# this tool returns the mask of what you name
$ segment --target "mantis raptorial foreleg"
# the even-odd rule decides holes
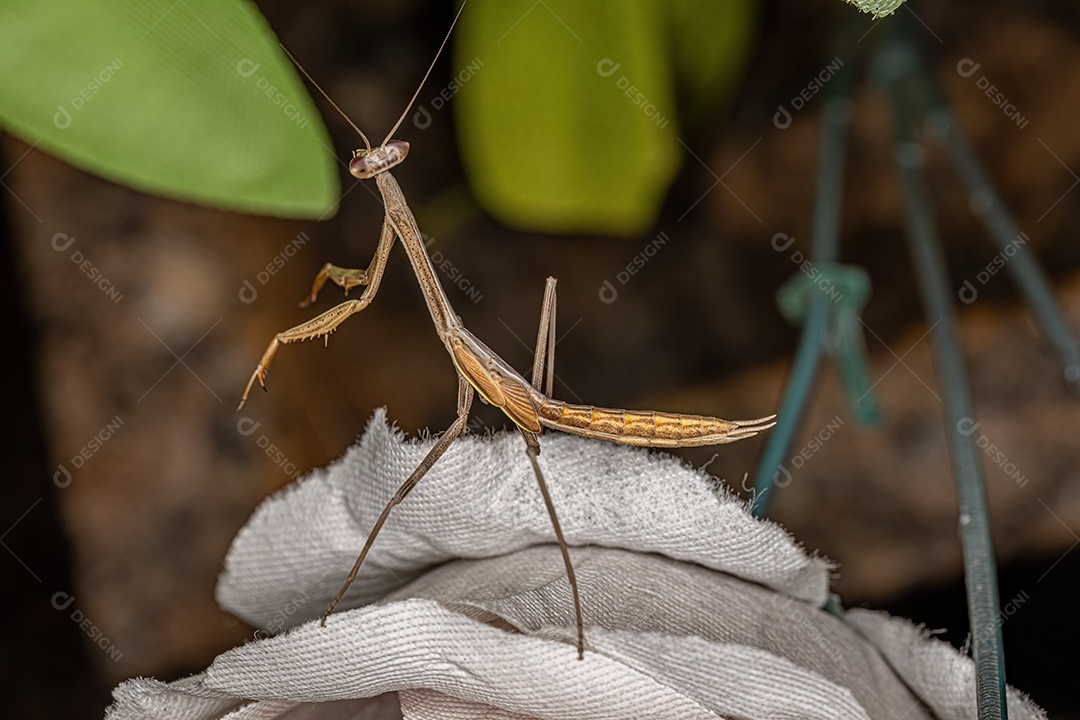
[[[463,378],[459,378],[457,417],[455,421],[440,438],[390,500],[381,512],[344,584],[321,618],[320,625],[324,626],[327,618],[354,581],[365,558],[392,509],[404,499],[465,429],[474,391],[472,387]]]
[[[256,379],[265,391],[265,375],[280,345],[321,337],[327,337],[346,319],[366,308],[371,302],[378,290],[396,236],[390,220],[385,218],[378,246],[369,267],[363,271],[343,269],[327,264],[317,276],[309,299],[313,302],[319,289],[329,278],[347,290],[351,287],[362,283],[367,286],[360,297],[337,305],[313,319],[276,335],[267,348],[248,382],[237,408],[241,410]]]
[[[538,462],[540,451],[538,436],[519,427],[526,444],[526,452],[531,464],[547,509],[562,555],[573,597],[577,630],[577,644],[579,660],[583,659],[584,645],[583,623],[578,585],[566,542],[548,489]],[[532,386],[540,391],[546,363],[546,394],[551,396],[554,374],[553,366],[554,360],[556,304],[556,279],[549,277],[546,283],[532,374]]]
[[[349,289],[361,285],[368,285],[370,281],[369,275],[371,268],[363,270],[359,269],[345,268],[326,263],[316,276],[310,294],[301,300],[299,304],[302,309],[311,305],[316,301],[317,295],[326,282],[330,280],[344,289],[344,294],[348,295]]]

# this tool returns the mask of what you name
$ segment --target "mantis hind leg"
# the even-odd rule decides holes
[[[556,279],[550,276],[546,282],[536,346],[532,376],[532,384],[535,389],[540,390],[550,397],[553,391],[554,367],[554,357],[556,330]],[[545,386],[541,388],[541,381],[544,375],[545,363],[547,371]]]
[[[526,450],[547,509],[562,555],[573,597],[576,618],[578,659],[583,659],[584,647],[584,634],[579,591],[575,573],[557,515],[538,461],[540,447],[537,435],[521,429],[526,445]],[[554,351],[556,332],[556,279],[548,277],[542,307],[531,383],[535,389],[540,390],[546,367],[545,395],[551,396],[554,374]]]
[[[566,570],[569,583],[571,587],[576,619],[578,660],[582,660],[584,655],[584,633],[579,590],[573,565],[571,561],[568,548],[548,489],[538,462],[538,457],[540,450],[537,435],[521,430],[526,443],[526,452],[531,464],[547,509],[561,552]]]

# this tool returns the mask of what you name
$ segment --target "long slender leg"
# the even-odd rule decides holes
[[[541,313],[532,377],[532,386],[541,391],[541,381],[546,360],[547,372],[545,393],[550,399],[553,391],[553,370],[555,343],[556,299],[556,278],[548,277],[546,284]]]
[[[583,624],[579,591],[575,573],[557,515],[537,459],[540,450],[537,436],[521,429],[522,435],[526,443],[526,451],[531,463],[556,535],[572,591],[576,619],[578,659],[582,661],[584,654],[584,637]]]
[[[550,316],[550,325],[546,359],[547,373],[544,393],[551,398],[553,394],[554,368],[554,360],[556,341],[557,336],[556,331],[556,306],[555,279],[551,278],[549,283],[551,300],[549,312]],[[544,294],[547,295],[547,288]]]
[[[346,581],[322,616],[320,625],[324,626],[327,619],[355,579],[364,560],[393,507],[400,503],[419,482],[444,453],[465,428],[474,390],[464,378],[459,377],[458,417],[428,453],[419,465],[397,491],[384,508],[372,529]]]
[[[365,309],[373,299],[379,287],[389,254],[396,236],[389,218],[385,218],[376,253],[368,269],[364,271],[366,287],[362,295],[358,298],[341,303],[311,320],[276,335],[267,348],[248,382],[237,409],[243,408],[256,379],[265,391],[265,375],[280,345],[324,336],[328,338],[335,329],[350,316]]]
[[[531,463],[556,535],[563,558],[572,591],[575,609],[578,639],[578,658],[583,660],[584,644],[584,636],[579,591],[573,566],[560,524],[537,458],[541,451],[537,435],[521,430],[526,446],[526,451]],[[547,364],[546,393],[550,398],[553,384],[553,365],[555,340],[556,280],[549,277],[546,282],[532,376],[532,386],[539,390]]]

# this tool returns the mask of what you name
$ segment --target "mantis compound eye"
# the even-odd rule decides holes
[[[409,143],[397,140],[391,140],[380,146],[370,150],[357,150],[349,164],[350,173],[360,179],[368,179],[388,170],[402,162],[408,154],[409,148]]]

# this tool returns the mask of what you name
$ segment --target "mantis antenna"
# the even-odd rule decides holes
[[[371,147],[367,137],[351,119],[330,97],[303,67],[299,62],[283,44],[278,44],[292,62],[308,80],[320,93],[327,101],[349,124],[361,137],[364,141],[366,149],[370,151]]]
[[[436,54],[436,55],[422,79],[417,89],[400,117],[383,141],[383,144],[390,140],[401,124],[417,98],[435,64],[439,58],[468,0],[464,0],[457,12],[445,37]]]
[[[385,145],[400,126],[409,111],[413,105],[440,56],[468,0],[464,0],[457,12],[446,35],[438,49],[436,54],[404,111],[381,144]],[[296,67],[327,101],[348,123],[360,136],[364,141],[366,150],[371,151],[370,143],[367,137],[351,119],[333,100],[322,88],[283,44],[278,43],[282,50]]]

